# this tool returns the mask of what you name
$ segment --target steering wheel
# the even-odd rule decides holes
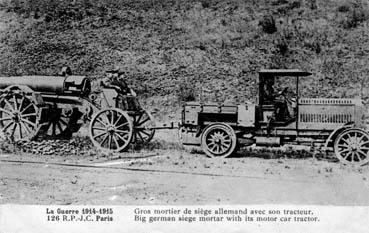
[[[279,93],[278,91],[278,96],[283,96],[287,98],[286,95],[288,91],[288,89],[290,88],[286,87],[284,89],[283,87],[283,91],[282,89]]]
[[[288,87],[285,87],[285,88],[277,93],[276,97],[281,96],[285,99],[287,103],[293,105],[296,101],[296,97],[295,99],[296,94],[294,92],[290,92]]]

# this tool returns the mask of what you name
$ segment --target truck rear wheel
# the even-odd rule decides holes
[[[345,164],[352,165],[357,165],[361,166],[369,162],[369,134],[361,129],[357,129],[351,128],[344,131],[338,135],[334,143],[334,150],[335,154],[340,161]]]
[[[233,129],[226,124],[217,123],[219,124],[214,124],[207,127],[202,134],[201,141],[201,146],[204,152],[210,157],[220,157],[224,158],[229,156],[235,152],[236,148],[237,140],[236,135]]]

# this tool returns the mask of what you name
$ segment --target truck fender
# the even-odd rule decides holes
[[[328,150],[329,146],[330,143],[334,143],[333,142],[340,132],[341,133],[343,130],[354,127],[354,123],[353,122],[349,122],[347,123],[341,127],[338,128],[333,131],[326,140],[324,145],[323,150]]]

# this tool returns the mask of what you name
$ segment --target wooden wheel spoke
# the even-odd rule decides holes
[[[129,125],[129,123],[127,122],[124,123],[118,126],[115,127],[117,128],[121,128],[121,127]]]
[[[369,141],[366,141],[359,144],[360,148],[361,146],[369,144]]]
[[[4,102],[7,103],[5,104],[9,106],[9,109],[14,110],[13,108],[13,104],[12,106],[9,101],[6,99],[4,99]]]
[[[116,147],[116,149],[120,147],[119,146],[118,140],[117,140],[115,135],[112,135],[114,143],[115,143]]]
[[[140,137],[141,141],[144,141],[144,139],[141,134],[142,133],[137,132],[138,136]]]
[[[351,143],[350,142],[343,138],[342,139],[347,145]]]
[[[216,144],[212,141],[213,142],[208,143],[209,147],[210,145],[214,145]]]
[[[57,127],[59,130],[60,135],[63,131],[62,127],[60,123],[60,122],[55,123],[57,124]]]
[[[3,112],[11,116],[14,115],[9,111],[5,109],[1,108],[0,108],[0,112]]]
[[[145,123],[151,119],[149,117],[147,118],[141,122],[136,125],[136,126],[140,126],[144,124]]]
[[[216,153],[219,153],[220,151],[220,146],[218,145],[216,145]]]
[[[22,122],[20,122],[21,126],[22,124],[23,126],[28,133],[31,133],[32,132],[26,124]]]
[[[114,130],[117,132],[126,134],[130,132],[131,131],[125,130]]]
[[[343,158],[345,160],[348,158],[351,153],[351,152],[347,153]]]
[[[22,124],[18,123],[19,133],[20,138],[23,138],[22,129],[21,125]]]
[[[224,152],[226,148],[227,147],[225,147],[222,145],[220,145],[221,152]]]
[[[114,113],[111,109],[110,112],[110,119],[109,123],[112,124],[114,123]]]
[[[359,143],[360,143],[365,136],[366,135],[361,135],[359,138],[358,137],[356,142]]]
[[[98,117],[96,120],[101,124],[106,127],[107,127],[107,124],[100,119]]]
[[[53,122],[49,121],[46,127],[46,128],[48,132],[50,128],[52,124],[52,123]]]
[[[20,117],[28,117],[35,116],[38,114],[34,113],[28,113],[30,114],[25,114]]]
[[[94,140],[95,139],[104,135],[108,133],[106,132],[104,132],[93,136]]]
[[[352,152],[351,153],[351,161],[352,163],[355,159],[355,157],[356,153]]]
[[[138,119],[134,122],[136,123],[140,123],[140,121],[142,117],[144,114],[141,114],[142,115],[139,115]]]
[[[11,136],[13,136],[15,132],[17,125],[18,124],[14,123],[14,127],[13,125]]]
[[[151,136],[151,133],[149,133],[144,130],[140,131],[140,132],[148,136]]]
[[[121,114],[113,124],[113,125],[117,125],[115,124],[119,123],[120,119],[121,121],[122,116]]]
[[[110,124],[110,120],[107,114],[104,115],[104,116],[106,119],[107,124]]]
[[[128,141],[126,140],[128,139],[124,137],[127,137],[129,135],[127,134],[126,134],[122,137],[121,135],[117,133],[116,136],[124,142]]]
[[[18,111],[21,111],[21,109],[24,103],[25,98],[23,95],[20,103],[20,104],[18,108]]]
[[[112,137],[113,136],[109,134],[108,139],[108,148],[111,149]]]
[[[60,117],[59,122],[61,123],[67,126],[68,126],[68,123],[62,119]]]
[[[11,120],[13,118],[11,117],[2,117],[4,118],[0,118],[0,122],[1,121]]]
[[[343,153],[350,151],[350,149],[345,149],[338,152]]]
[[[56,124],[54,121],[52,124],[52,136],[55,136],[56,134]]]
[[[359,154],[363,155],[364,159],[368,157],[368,155],[362,151],[360,150],[357,151],[359,160],[362,160],[359,155]]]
[[[4,131],[8,128],[13,124],[16,124],[12,121],[8,123],[3,129]]]
[[[20,120],[30,125],[31,125],[34,129],[36,124],[31,122],[31,121],[24,119],[22,119]]]
[[[21,115],[22,114],[28,109],[32,106],[34,105],[31,103],[30,103],[21,111]]]
[[[14,94],[13,96],[14,108],[16,111],[18,109],[18,105],[16,95]]]
[[[91,128],[97,130],[101,130],[105,131],[106,129],[107,128],[97,127],[93,127]]]
[[[109,135],[110,134],[106,134],[102,141],[101,140],[100,144],[102,147],[104,143],[107,139]]]

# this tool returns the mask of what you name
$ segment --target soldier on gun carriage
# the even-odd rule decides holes
[[[129,86],[126,81],[126,77],[125,79],[124,74],[120,69],[115,67],[115,68],[106,71],[106,76],[101,82],[101,86],[105,88],[111,88],[116,90],[119,95],[117,97],[117,103],[121,105],[116,107],[124,109],[128,110],[131,109],[137,110],[141,109],[140,105],[137,103],[137,99],[135,98],[129,98],[132,97],[136,97],[137,95]]]

